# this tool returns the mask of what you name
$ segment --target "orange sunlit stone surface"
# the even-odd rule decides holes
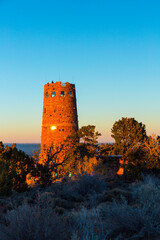
[[[54,82],[45,84],[44,89],[43,113],[42,123],[41,144],[41,155],[43,154],[44,150],[49,148],[52,145],[57,145],[63,143],[67,136],[73,133],[78,130],[78,122],[77,109],[76,100],[75,85],[67,82],[65,83],[57,82],[53,83]]]

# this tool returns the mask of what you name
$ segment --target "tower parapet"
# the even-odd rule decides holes
[[[55,145],[61,144],[67,137],[69,135],[77,131],[78,129],[78,120],[77,111],[76,98],[75,85],[67,82],[66,83],[58,82],[53,83],[52,81],[52,83],[48,83],[44,85],[44,90],[43,113],[42,123],[41,144],[41,153],[46,149],[47,149],[54,144]]]

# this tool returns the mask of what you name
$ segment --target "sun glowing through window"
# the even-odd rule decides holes
[[[51,129],[52,131],[56,129],[58,127],[54,126],[51,126]]]

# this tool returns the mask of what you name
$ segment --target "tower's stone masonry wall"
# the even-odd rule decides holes
[[[76,100],[75,85],[67,82],[65,83],[57,82],[53,83],[52,81],[52,83],[48,84],[50,83],[45,84],[44,89],[43,115],[42,123],[41,146],[41,153],[52,145],[54,144],[55,145],[63,143],[67,136],[73,133],[78,130],[78,122],[77,111]]]

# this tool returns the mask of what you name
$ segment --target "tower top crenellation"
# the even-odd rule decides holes
[[[51,83],[47,82],[48,83],[44,85],[54,85],[52,84],[56,85],[55,84],[58,86],[59,85],[60,86],[64,86],[69,85],[74,86],[76,85],[68,82],[55,81],[57,82],[52,81]]]

